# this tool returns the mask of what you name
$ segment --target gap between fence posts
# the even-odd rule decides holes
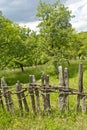
[[[5,101],[6,106],[6,110],[11,112],[13,115],[14,113],[13,101],[11,97],[11,93],[8,88],[7,84],[4,78],[5,77],[1,78],[1,86],[3,93],[3,94]]]

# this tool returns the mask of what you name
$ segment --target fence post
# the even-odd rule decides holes
[[[64,82],[65,86],[64,84],[66,90],[67,89],[69,88],[69,79],[68,72],[68,68],[65,68],[64,71]],[[68,111],[69,109],[69,101],[68,94],[65,94],[65,111]]]
[[[60,87],[64,87],[64,79],[63,70],[62,66],[60,66],[58,67],[59,79],[59,83]],[[62,90],[59,90],[59,101],[58,106],[60,110],[64,110],[64,94]]]
[[[40,112],[40,102],[39,91],[37,87],[37,86],[33,89],[35,89],[36,100],[36,104],[37,112]],[[33,74],[33,79],[34,79],[33,83],[35,83],[36,82],[35,77]]]
[[[49,85],[49,76],[47,74],[45,78],[46,82],[46,110],[49,110],[51,107],[50,102],[50,98],[49,87],[48,89]]]
[[[25,96],[24,92],[21,93],[22,97],[24,106],[26,112],[29,112],[29,107]]]
[[[21,92],[22,87],[19,81],[17,81],[16,85],[16,89],[18,101],[20,112],[20,116],[23,116],[23,108],[21,96],[20,90]]]
[[[2,98],[1,86],[1,79],[0,82],[0,103],[2,107],[3,109],[4,107],[4,106]]]
[[[78,94],[79,92],[80,94],[83,90],[83,76],[82,63],[79,64],[78,79]],[[77,98],[76,111],[79,111],[80,109],[80,105],[81,95],[79,94],[77,96]]]
[[[30,83],[28,89],[28,90],[30,94],[31,99],[32,107],[33,112],[36,113],[36,109],[35,100],[33,87],[33,83],[35,83],[35,80],[33,75],[31,75],[29,76],[30,80]]]
[[[44,87],[45,85],[44,80],[45,82],[45,77],[44,72],[42,72],[41,79],[41,84],[42,88],[41,93],[43,101],[44,111],[46,110],[46,96],[44,92],[45,88]]]
[[[24,107],[26,112],[29,112],[29,108],[27,102],[24,92],[23,90],[22,92],[22,84],[18,81],[17,80],[16,89],[16,90],[18,94],[17,94],[19,102],[19,107],[22,111],[23,110],[22,101],[23,100]]]
[[[12,112],[10,113],[14,113],[13,101],[11,97],[11,93],[8,89],[8,87],[6,82],[4,78],[5,77],[1,78],[1,86],[5,100],[6,108],[6,110]]]
[[[83,96],[82,99],[82,112],[85,113],[87,112],[86,107],[86,96]]]
[[[23,101],[24,107],[26,112],[29,112],[29,107],[25,96],[24,92],[25,91],[21,92],[21,98]],[[22,89],[22,84],[20,84],[21,86],[21,91]]]
[[[77,102],[76,107],[76,111],[79,111],[80,109],[80,102],[82,98],[82,112],[86,112],[86,105],[85,96],[82,96],[81,94],[83,91],[83,66],[81,62],[79,65],[78,81],[78,90],[79,94],[77,96]]]

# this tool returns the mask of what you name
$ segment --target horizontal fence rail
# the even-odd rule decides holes
[[[34,75],[30,75],[29,78],[30,83],[29,84],[27,87],[23,87],[23,86],[18,80],[15,86],[14,90],[10,90],[10,89],[7,84],[4,78],[5,77],[1,78],[0,96],[0,106],[1,108],[7,110],[5,111],[10,112],[13,114],[15,114],[15,108],[14,106],[16,101],[16,104],[18,104],[18,107],[20,112],[20,116],[23,116],[23,111],[25,111],[29,113],[32,111],[34,113],[38,113],[42,111],[43,110],[47,112],[47,111],[51,110],[52,106],[51,105],[51,99],[52,101],[51,97],[50,99],[51,93],[58,93],[58,109],[61,111],[69,111],[69,95],[77,95],[76,104],[76,111],[82,110],[83,113],[86,113],[87,106],[86,104],[87,92],[84,92],[83,85],[83,70],[82,63],[79,64],[78,81],[78,89],[74,89],[69,87],[69,81],[68,68],[66,68],[63,70],[62,66],[59,66],[58,68],[59,86],[50,85],[49,80],[49,76],[42,73],[41,78],[41,85],[37,84],[36,83],[35,77]],[[13,98],[13,96],[14,94],[16,98]],[[29,104],[27,100],[29,98]],[[30,103],[31,105],[31,110],[30,107]]]

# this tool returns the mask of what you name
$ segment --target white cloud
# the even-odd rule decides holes
[[[23,27],[28,27],[32,30],[37,31],[39,30],[38,27],[37,27],[40,22],[41,21],[35,21],[33,22],[21,23],[18,24]]]
[[[38,0],[0,0],[0,9],[3,13],[3,15],[7,17],[7,18],[12,20],[18,23],[22,26],[26,25],[26,26],[31,28],[33,30],[39,30],[35,27],[38,25],[38,21],[36,21],[34,20],[37,20],[36,15],[35,17],[36,12],[36,8],[38,4]],[[87,10],[86,12],[87,8],[87,0],[61,0],[59,0],[67,5],[71,11],[72,9],[72,14],[76,15],[74,16],[76,17],[72,19],[71,22],[74,28],[76,28],[76,30],[81,31],[87,30]],[[48,2],[53,2],[56,0],[45,0]],[[31,21],[35,21],[35,22],[29,22]],[[66,1],[66,3],[64,2]]]
[[[80,0],[76,1],[78,0],[74,0],[72,1],[74,2],[70,3],[71,0],[67,0],[66,4],[72,12],[73,15],[75,15],[75,19],[74,17],[71,21],[73,27],[76,28],[77,31],[87,31],[87,12],[86,14],[87,10],[86,12],[87,8],[87,0]]]
[[[79,21],[73,23],[73,27],[77,28],[79,31],[79,28],[83,28],[81,27],[87,26],[87,25],[86,21],[82,20],[84,21],[80,20],[82,21],[77,22]],[[87,27],[86,27],[86,28],[87,28]]]
[[[87,1],[86,3],[82,9],[81,11],[81,15],[85,20],[85,17],[87,21]]]

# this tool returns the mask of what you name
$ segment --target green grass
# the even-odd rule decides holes
[[[13,116],[5,112],[0,111],[0,129],[3,130],[87,130],[87,115],[85,114],[78,113],[80,114],[78,114],[73,111],[71,111],[68,113],[67,114],[61,113],[60,113],[57,109],[53,111],[48,115],[43,113],[42,115],[37,115],[35,116],[32,114],[25,115],[24,117],[20,117],[16,115],[17,116]]]
[[[55,94],[51,94],[51,100],[52,110],[48,113],[41,112],[40,114],[35,115],[31,113],[24,113],[24,117],[20,117],[18,113],[19,113],[20,110],[18,110],[17,102],[15,102],[15,105],[16,111],[14,116],[7,112],[2,110],[0,106],[0,130],[87,130],[87,114],[84,114],[80,112],[76,113],[75,111],[76,103],[76,96],[69,96],[70,108],[69,112],[65,113],[61,113],[58,109],[58,95],[57,93]],[[16,81],[19,80],[23,83],[27,85],[28,82],[29,84],[29,75],[34,74],[38,83],[40,83],[41,72],[43,71],[50,76],[50,84],[58,85],[58,75],[51,63],[50,64],[46,64],[42,66],[40,66],[27,68],[26,67],[24,72],[20,72],[22,71],[18,69],[12,70],[4,70],[0,72],[0,77],[5,77],[7,82],[9,86],[11,86],[15,85]],[[70,76],[69,82],[69,86],[72,88],[78,88],[78,67],[79,61],[72,61],[70,65],[71,66],[67,65],[64,64],[63,67],[67,66],[69,69],[69,78]],[[83,61],[84,81],[84,91],[86,91],[87,93],[87,61]],[[28,103],[30,104],[30,99],[28,99]],[[14,100],[17,97],[13,96]]]
[[[47,64],[45,65],[33,67],[28,67],[24,68],[24,72],[23,72],[19,69],[9,69],[0,71],[0,79],[1,77],[5,77],[5,78],[9,86],[14,85],[17,81],[18,80],[23,83],[29,83],[29,75],[33,75],[31,74],[35,75],[36,79],[36,80],[40,80],[42,71],[43,71],[47,74],[52,75],[50,76],[55,76],[55,73],[54,68],[51,64],[50,66]],[[51,72],[50,70],[51,68]]]

